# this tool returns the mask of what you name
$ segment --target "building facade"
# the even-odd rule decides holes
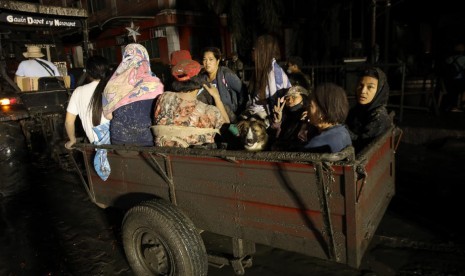
[[[217,46],[226,54],[231,53],[232,38],[227,29],[227,18],[223,16],[217,16],[213,13],[207,11],[206,7],[200,6],[189,2],[199,2],[201,1],[151,0],[127,0],[123,1],[109,0],[88,0],[82,3],[87,8],[89,15],[88,19],[89,37],[89,51],[95,54],[103,55],[115,64],[119,62],[125,45],[134,41],[135,37],[137,42],[146,47],[153,62],[168,64],[171,52],[182,49],[191,51],[194,59],[200,59],[201,48],[208,46]],[[128,33],[128,27],[137,32],[137,36],[132,36]]]

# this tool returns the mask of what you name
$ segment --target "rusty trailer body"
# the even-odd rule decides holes
[[[112,173],[106,181],[102,181],[93,168],[95,145],[79,144],[78,149],[83,153],[87,174],[80,174],[92,201],[103,208],[111,206],[127,210],[147,200],[159,197],[189,217],[196,229],[233,238],[233,249],[229,260],[237,274],[243,274],[243,268],[251,264],[246,262],[246,255],[253,254],[255,242],[345,264],[357,268],[395,191],[395,129],[393,128],[355,156],[352,147],[336,154],[326,154],[283,152],[258,152],[150,147],[145,148],[114,146],[106,146]],[[220,259],[209,251],[209,263],[221,264]]]

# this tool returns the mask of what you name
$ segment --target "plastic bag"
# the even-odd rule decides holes
[[[96,149],[96,153],[94,159],[94,167],[97,173],[102,180],[106,181],[111,173],[111,168],[107,156],[107,149]],[[110,130],[109,132],[110,123],[108,122],[92,128],[97,137],[93,144],[98,145],[110,144]]]

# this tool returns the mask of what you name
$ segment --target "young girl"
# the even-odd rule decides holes
[[[346,122],[350,132],[356,152],[367,144],[374,138],[385,132],[392,124],[392,120],[389,115],[386,107],[389,95],[389,87],[387,81],[386,76],[382,70],[378,68],[368,68],[361,73],[356,90],[357,103],[349,112]]]
[[[279,65],[276,61],[280,59],[280,51],[278,41],[273,35],[262,35],[256,40],[252,57],[255,64],[255,69],[249,84],[249,98],[248,108],[255,110],[256,113],[266,112],[267,116],[271,117],[273,108],[278,101],[278,98],[283,96],[286,91],[292,86],[284,70]]]
[[[274,113],[273,120],[271,127],[276,132],[275,137],[276,141],[272,145],[272,150],[291,150],[297,148],[302,145],[302,141],[298,137],[299,132],[305,122],[303,119],[303,115],[306,111],[308,104],[309,91],[301,86],[292,86],[284,97],[280,98],[273,110]]]

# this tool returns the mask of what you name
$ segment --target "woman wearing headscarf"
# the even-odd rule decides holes
[[[152,124],[153,104],[155,98],[163,92],[163,83],[151,72],[149,56],[146,49],[141,44],[133,43],[126,46],[121,62],[106,86],[103,97],[103,111],[106,118],[111,120],[110,125],[110,135],[112,144],[127,144],[143,146],[153,146],[153,137],[150,128]]]
[[[389,94],[389,87],[385,73],[380,69],[375,67],[364,70],[360,76],[356,91],[357,103],[349,112],[346,124],[348,126],[355,149],[359,150],[371,141],[371,140],[385,132],[392,124],[392,120],[388,113],[386,106],[388,102]]]

